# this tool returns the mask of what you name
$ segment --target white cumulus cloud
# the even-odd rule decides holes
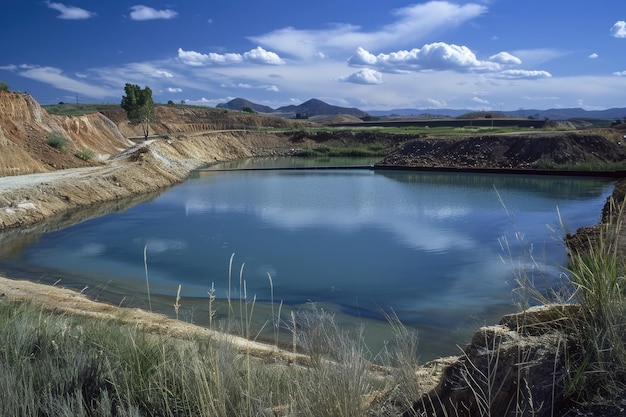
[[[367,68],[359,71],[348,76],[340,78],[340,81],[344,82],[348,82],[357,84],[374,85],[381,84],[383,83],[382,74],[378,71],[371,69]]]
[[[132,20],[143,21],[143,20],[166,19],[170,19],[174,18],[179,14],[175,11],[170,9],[158,10],[151,7],[146,6],[142,5],[135,5],[130,8],[131,10],[130,16]]]
[[[402,50],[393,52],[387,54],[383,53],[374,55],[363,48],[359,47],[356,52],[347,62],[352,66],[371,66],[381,71],[390,72],[435,70],[452,70],[460,72],[469,72],[496,71],[502,68],[497,62],[480,61],[470,49],[464,46],[438,42],[424,45],[421,49]]]
[[[589,55],[589,58],[592,59],[596,59],[600,56],[596,53],[593,53]]]
[[[258,47],[243,54],[235,53],[224,53],[226,54],[210,53],[206,54],[194,51],[186,51],[181,48],[178,49],[178,59],[186,65],[195,66],[225,65],[232,64],[237,64],[245,62],[270,65],[283,65],[285,62],[274,52],[267,51],[260,47]]]
[[[170,93],[179,93],[183,91],[181,88],[178,88],[168,87],[166,91]]]
[[[58,18],[62,19],[71,20],[78,20],[87,19],[92,17],[96,15],[95,13],[88,11],[84,9],[59,3],[47,1],[46,5],[50,8],[60,12]]]
[[[479,61],[474,54],[468,47],[440,42],[426,45],[419,51],[419,58],[423,66],[432,69],[448,69],[459,70],[463,69],[476,70],[496,70],[500,68],[497,64],[486,61]]]
[[[505,65],[519,65],[522,63],[521,59],[520,59],[513,55],[507,52],[501,52],[492,56],[488,58],[491,61]]]
[[[194,51],[186,51],[179,47],[178,52],[178,59],[186,65],[195,66],[204,66],[218,64],[228,64],[239,63],[243,60],[241,54],[231,53],[224,54],[212,53],[205,54]]]
[[[613,37],[620,38],[626,38],[626,21],[617,21],[612,27],[610,32]]]
[[[260,64],[277,65],[282,65],[286,63],[274,52],[267,51],[259,46],[258,47],[243,54],[244,59],[251,62]]]

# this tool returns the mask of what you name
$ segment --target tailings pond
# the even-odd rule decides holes
[[[174,316],[174,299],[180,285],[179,319],[206,325],[208,321],[208,293],[214,288],[216,321],[234,320],[241,313],[248,318],[242,324],[266,341],[279,334],[288,338],[292,310],[297,314],[312,309],[332,313],[339,324],[351,330],[362,326],[367,343],[375,353],[393,334],[384,316],[396,315],[404,325],[418,331],[422,359],[457,353],[479,326],[496,323],[502,314],[518,311],[516,303],[523,294],[515,277],[525,275],[542,291],[563,286],[567,255],[562,240],[565,233],[597,223],[604,203],[612,190],[614,181],[588,178],[512,175],[439,173],[361,169],[308,169],[304,170],[242,170],[195,173],[190,179],[144,202],[55,230],[5,237],[0,245],[0,274],[81,289],[93,298],[128,307],[148,307],[148,285],[152,308]],[[239,166],[286,166],[293,162],[284,159],[241,161]],[[282,322],[278,332],[270,324],[280,309]],[[347,161],[331,161],[335,166]]]

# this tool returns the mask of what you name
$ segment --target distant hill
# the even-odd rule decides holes
[[[223,108],[231,110],[240,111],[244,108],[249,108],[259,113],[271,113],[274,111],[271,107],[258,104],[254,103],[242,98],[236,98],[226,103],[222,103],[215,106],[218,108]]]
[[[471,110],[463,109],[427,109],[405,108],[400,109],[384,110],[368,110],[368,113],[373,116],[386,117],[421,117],[426,118],[449,117],[456,117],[471,112]]]
[[[523,109],[517,111],[505,112],[506,114],[545,119],[546,118],[554,120],[585,119],[597,119],[612,120],[623,119],[626,115],[626,108],[614,108],[603,110],[586,110],[579,108],[566,108],[562,109],[551,109],[545,110]]]
[[[291,114],[295,115],[299,114],[303,116],[310,117],[328,115],[346,114],[357,117],[365,117],[369,114],[356,108],[349,108],[331,105],[317,99],[311,99],[297,106],[293,105],[281,107],[275,110],[278,113],[287,114]]]
[[[233,110],[240,110],[245,107],[251,108],[256,112],[270,114],[276,116],[293,118],[299,115],[304,118],[318,116],[327,116],[341,114],[345,114],[357,117],[365,117],[369,114],[356,108],[349,108],[331,105],[317,99],[311,99],[299,105],[294,105],[284,106],[277,109],[272,109],[271,107],[257,104],[241,98],[237,98],[225,103],[219,104],[215,107]]]
[[[350,108],[331,105],[317,99],[311,99],[299,105],[293,105],[285,106],[275,109],[240,98],[236,98],[226,103],[219,104],[215,107],[239,111],[245,107],[252,108],[255,112],[288,118],[295,118],[297,114],[303,117],[328,116],[343,114],[361,118],[369,116],[395,118],[415,117],[420,118],[439,118],[450,117],[454,118],[468,114],[474,114],[475,110],[463,109],[425,109],[407,108],[387,110],[374,110],[364,111],[357,108]],[[546,119],[555,120],[587,119],[618,120],[626,119],[626,108],[615,108],[604,110],[587,110],[580,108],[565,108],[544,110],[532,109],[521,109],[509,111],[492,111],[487,113],[502,115],[506,117],[516,117],[537,119],[542,120]]]
[[[528,109],[520,109],[512,111],[491,112],[494,113],[501,113],[509,117],[515,117],[558,120],[581,119],[589,119],[620,120],[626,117],[626,108],[615,108],[604,110],[591,111],[580,108],[568,108],[566,109],[550,109],[546,110]],[[465,109],[426,109],[404,108],[403,109],[381,110],[369,110],[368,113],[373,116],[388,117],[405,117],[409,116],[418,117],[458,117],[467,114],[475,113],[473,110]]]

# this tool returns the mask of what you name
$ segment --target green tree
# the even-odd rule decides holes
[[[138,85],[134,85],[127,83],[124,88],[126,95],[122,97],[121,106],[127,112],[127,116],[130,122],[134,124],[141,124],[145,138],[148,139],[150,123],[154,122],[155,118],[155,105],[152,96],[152,92],[150,88],[146,86],[143,90]]]

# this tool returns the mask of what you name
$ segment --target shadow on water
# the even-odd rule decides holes
[[[580,178],[561,176],[502,174],[474,174],[446,172],[437,173],[426,171],[413,172],[409,171],[383,170],[375,170],[376,174],[384,176],[397,182],[411,184],[420,183],[453,186],[460,184],[465,188],[485,188],[494,187],[499,190],[499,184],[506,183],[506,187],[511,190],[520,190],[529,191],[552,198],[569,198],[573,195],[582,195],[586,197],[597,197],[602,195],[603,191],[600,186],[612,183],[614,179],[604,178]]]

